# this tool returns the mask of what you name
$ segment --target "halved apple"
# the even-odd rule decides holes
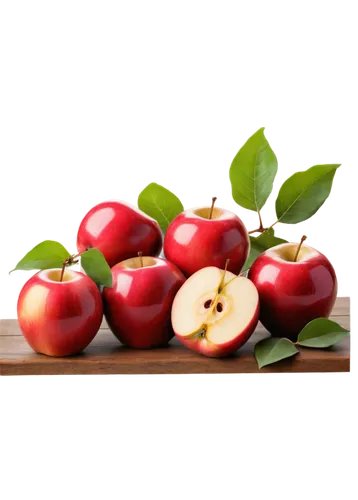
[[[259,298],[257,290],[254,284],[246,278],[237,276],[229,271],[225,271],[215,267],[207,267],[196,272],[185,282],[178,292],[174,300],[172,310],[172,324],[175,334],[183,344],[193,350],[210,357],[221,357],[232,353],[242,346],[255,330],[259,317]]]

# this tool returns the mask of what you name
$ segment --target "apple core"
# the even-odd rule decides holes
[[[214,267],[207,267],[193,274],[180,289],[175,298],[172,310],[172,322],[174,330],[179,339],[188,347],[208,356],[219,356],[228,354],[239,348],[249,337],[253,332],[258,321],[259,309],[259,302],[258,293],[253,283],[246,278],[237,276],[230,272]]]

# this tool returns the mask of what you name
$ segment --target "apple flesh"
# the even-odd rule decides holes
[[[210,357],[219,357],[229,355],[241,347],[249,338],[254,331],[258,322],[259,314],[259,300],[258,293],[253,283],[246,278],[237,276],[230,272],[213,267],[207,267],[193,274],[185,283],[175,297],[172,310],[172,323],[175,334],[184,345],[197,352]]]
[[[103,310],[101,294],[93,281],[82,273],[66,269],[61,283],[60,281],[61,269],[41,270],[26,282],[20,293],[17,306],[18,321],[25,338],[34,351],[51,356],[68,356],[82,351],[93,339],[100,327],[103,315]]]
[[[203,207],[185,211],[178,215],[170,224],[164,237],[164,251],[166,258],[175,264],[188,277],[203,268],[212,266],[224,269],[226,260],[230,259],[228,271],[239,274],[247,258],[250,246],[248,233],[242,221],[233,212],[216,207],[212,211],[212,215],[210,219],[211,207]]]
[[[337,297],[337,281],[334,269],[328,259],[315,249],[303,244],[299,252],[296,263],[294,261],[298,246],[294,243],[286,243],[268,250],[259,256],[250,269],[249,276],[259,292],[261,309],[260,320],[269,332],[274,336],[287,337],[295,341],[299,333],[306,324],[318,317],[329,317]]]
[[[158,223],[153,219],[135,207],[121,201],[107,201],[99,204],[92,208],[85,216],[80,225],[77,236],[77,247],[79,254],[90,248],[96,248],[100,250],[111,267],[124,260],[137,255],[140,250],[145,255],[155,256],[160,254],[162,246],[162,234]]]
[[[103,295],[105,315],[110,329],[122,343],[133,348],[146,349],[164,345],[173,337],[173,332],[170,319],[171,308],[175,295],[186,279],[178,268],[173,264],[163,259],[147,256],[128,259],[118,264],[112,268],[113,288],[104,288]]]

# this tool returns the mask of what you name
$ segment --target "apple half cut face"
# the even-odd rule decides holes
[[[232,273],[215,267],[208,267],[198,271],[189,278],[180,289],[175,297],[172,309],[172,325],[176,335],[184,345],[206,356],[217,357],[228,355],[235,351],[244,344],[255,330],[259,317],[259,297],[255,285],[247,278],[239,277]]]

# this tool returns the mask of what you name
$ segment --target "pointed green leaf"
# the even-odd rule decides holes
[[[86,273],[95,283],[111,288],[112,286],[112,274],[111,270],[102,253],[96,248],[92,248],[81,254],[81,264],[83,268]]]
[[[349,331],[343,328],[335,322],[325,318],[317,318],[306,325],[299,334],[297,341],[299,345],[315,348],[326,348],[335,344],[345,336],[349,335]]]
[[[250,236],[250,252],[248,257],[244,265],[243,270],[244,271],[250,268],[259,255],[268,249],[274,247],[283,243],[287,243],[287,241],[283,239],[275,237],[274,234],[274,230],[275,229],[271,228],[266,231],[257,237]]]
[[[305,171],[296,173],[286,180],[280,189],[276,203],[276,212],[278,220],[283,223],[292,224],[298,223],[307,219],[314,215],[326,200],[330,193],[334,176],[339,164],[330,164],[326,165],[316,165]]]
[[[58,268],[62,267],[63,263],[70,255],[68,251],[58,242],[50,240],[45,240],[36,246],[24,256],[10,273],[16,270],[32,270],[36,269],[41,270],[45,269]]]
[[[283,338],[268,338],[259,342],[255,345],[254,354],[257,361],[260,369],[265,366],[279,361],[286,358],[293,356],[299,352],[293,343],[287,339]]]
[[[232,187],[232,194],[234,201],[244,208],[255,211],[260,211],[266,201],[272,190],[273,182],[277,172],[277,159],[267,140],[264,135],[264,128],[260,128],[256,133],[252,135],[236,155],[230,167],[230,179]]]
[[[182,203],[174,194],[159,184],[151,183],[139,194],[138,201],[138,207],[144,212],[158,222],[163,232],[165,232],[171,221],[180,213],[184,210]]]

